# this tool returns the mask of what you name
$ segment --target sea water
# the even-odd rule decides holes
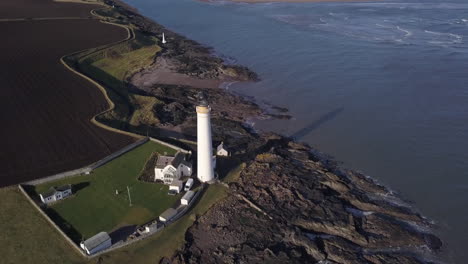
[[[240,83],[231,85],[228,89],[253,97],[260,103],[267,102],[288,108],[293,118],[289,120],[253,120],[257,129],[276,131],[306,142],[343,162],[345,166],[362,171],[398,192],[438,226],[437,231],[446,243],[444,254],[449,263],[464,263],[468,257],[468,138],[468,3],[460,0],[440,1],[433,0],[404,2],[389,1],[350,3],[284,3],[248,4],[218,1],[210,3],[187,0],[127,0],[129,4],[139,9],[141,13],[177,32],[212,47],[231,61],[248,66],[259,74],[262,80],[256,83]]]

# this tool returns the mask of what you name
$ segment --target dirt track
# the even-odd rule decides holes
[[[0,43],[0,122],[1,126],[0,163],[2,169],[0,173],[0,186],[9,185],[80,167],[89,164],[134,141],[133,138],[107,131],[92,124],[90,118],[109,107],[101,92],[92,84],[66,69],[59,61],[63,55],[80,50],[114,42],[125,38],[127,34],[125,29],[101,23],[96,20],[51,20],[49,21],[32,21],[0,22],[0,31],[4,37]],[[71,3],[58,3],[42,0],[2,0],[0,4],[0,19],[30,17],[90,17],[89,11],[97,6]]]

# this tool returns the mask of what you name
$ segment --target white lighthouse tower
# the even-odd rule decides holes
[[[163,32],[162,35],[162,44],[166,44],[167,42],[165,38],[165,36]]]
[[[197,174],[198,179],[202,182],[210,182],[214,180],[213,157],[210,114],[211,109],[206,101],[205,95],[201,92],[199,95],[199,103],[196,107],[197,115],[197,166],[198,169]]]

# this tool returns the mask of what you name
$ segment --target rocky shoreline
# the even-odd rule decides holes
[[[173,259],[167,259],[166,263],[365,263],[433,263],[433,253],[441,248],[443,242],[431,233],[432,224],[409,207],[395,204],[389,199],[398,200],[392,193],[364,175],[338,167],[335,163],[314,155],[311,148],[277,135],[262,135],[256,156],[245,159],[246,165],[236,181],[229,184],[230,195],[222,202],[216,205],[206,214],[198,218],[186,235],[186,245]]]
[[[274,116],[264,112],[257,104],[222,89],[217,89],[215,84],[232,81],[254,81],[258,79],[257,75],[245,67],[225,64],[223,60],[213,55],[212,50],[164,28],[120,3],[117,7],[120,13],[144,32],[158,36],[164,31],[169,42],[157,56],[154,65],[135,74],[127,79],[132,89],[163,102],[152,110],[162,124],[153,127],[153,132],[161,136],[163,131],[168,131],[179,138],[192,139],[196,138],[195,95],[200,91],[205,91],[213,111],[213,138],[216,143],[223,141],[233,149],[233,156],[225,162],[230,166],[244,164],[237,178],[229,182],[229,197],[214,206],[204,215],[197,217],[195,224],[185,233],[186,242],[182,250],[172,257],[163,259],[162,263],[302,263],[306,262],[329,263],[433,263],[437,252],[442,248],[442,241],[431,233],[432,224],[409,207],[392,201],[401,201],[392,192],[362,174],[341,168],[333,161],[315,154],[314,150],[308,146],[279,135],[252,132],[245,123],[252,116]],[[280,118],[288,118],[285,109],[278,108]]]

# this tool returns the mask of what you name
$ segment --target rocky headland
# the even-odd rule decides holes
[[[184,250],[167,262],[178,263],[432,263],[431,253],[441,248],[441,241],[431,233],[431,224],[423,217],[404,204],[384,187],[377,184],[371,179],[359,173],[339,168],[335,163],[314,154],[312,148],[277,135],[262,135],[256,155],[245,160],[246,165],[236,181],[229,183],[230,196],[222,202],[216,205],[206,214],[198,218],[186,235],[186,244]]]
[[[127,79],[129,91],[157,99],[159,103],[149,110],[157,119],[156,123],[139,122],[138,127],[124,120],[100,119],[105,123],[132,131],[145,131],[158,138],[196,139],[196,117],[195,113],[196,95],[200,90],[206,94],[212,110],[213,135],[215,143],[224,141],[234,153],[224,164],[243,164],[236,178],[220,182],[230,188],[228,197],[215,205],[205,214],[197,218],[193,226],[187,231],[183,248],[172,257],[163,259],[163,263],[426,263],[432,263],[436,252],[442,248],[442,242],[432,232],[432,224],[386,188],[357,172],[343,169],[336,162],[319,154],[308,146],[279,135],[254,132],[246,123],[247,119],[255,116],[289,118],[284,109],[276,108],[280,113],[275,115],[267,113],[252,101],[219,88],[220,83],[238,81],[255,81],[259,76],[245,67],[226,64],[221,58],[214,56],[211,49],[185,38],[142,16],[123,3],[119,3],[116,7],[123,18],[146,34],[158,37],[164,32],[168,42],[156,56],[152,65],[135,73]]]

